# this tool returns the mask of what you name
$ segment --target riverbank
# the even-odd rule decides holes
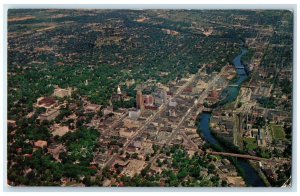
[[[258,166],[252,162],[250,161],[248,161],[251,166],[256,170],[261,178],[264,182],[266,186],[267,187],[271,187],[271,185],[267,178],[260,168],[258,167],[260,166]]]
[[[233,144],[217,136],[211,129],[210,124],[211,114],[205,113],[201,113],[203,114],[198,114],[198,122],[200,122],[198,128],[198,132],[201,132],[201,137],[205,139],[209,143],[211,148],[217,151],[237,153],[244,153],[237,147]],[[230,157],[230,161],[234,164],[239,174],[244,180],[248,186],[259,187],[263,187],[268,184],[264,182],[263,178],[257,170],[252,166],[248,160],[241,159]],[[233,61],[234,65],[237,71],[238,76],[238,80],[235,81],[235,86],[228,87],[227,91],[228,95],[220,106],[234,102],[239,94],[239,90],[243,82],[244,82],[248,79],[248,75],[247,71],[244,66],[241,62],[241,57],[248,52],[244,47],[241,52]]]
[[[231,143],[218,136],[218,134],[210,127],[212,135],[216,138],[218,142],[222,144],[225,148],[225,152],[228,152],[240,154],[246,154],[248,153],[240,149]],[[267,179],[266,177],[260,169],[259,167],[258,167],[250,161],[248,160],[243,160],[246,162],[254,169],[263,181],[266,186],[270,186],[270,184]],[[232,157],[231,156],[231,160],[235,161],[233,162],[236,167],[239,171],[239,173],[245,180],[245,173],[242,169],[238,164],[236,160]]]
[[[216,151],[223,152],[237,153],[241,153],[241,151],[237,148],[233,148],[234,145],[228,142],[226,142],[220,138],[216,136],[214,132],[211,129],[209,125],[211,116],[211,114],[207,113],[202,113],[200,116],[200,113],[197,120],[200,122],[198,128],[198,132],[200,136],[206,140],[208,144],[207,148],[210,148]],[[263,187],[267,185],[264,182],[261,178],[259,174],[250,164],[248,160],[233,158],[235,157],[226,157],[236,168],[238,173],[244,180],[247,186],[259,187]]]

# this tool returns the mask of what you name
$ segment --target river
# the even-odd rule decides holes
[[[235,100],[238,95],[240,87],[240,86],[248,77],[247,72],[246,74],[245,68],[243,69],[240,68],[246,66],[241,63],[241,58],[247,51],[246,49],[242,49],[242,53],[235,57],[233,61],[235,67],[236,67],[239,77],[237,81],[234,83],[238,86],[232,87],[228,87],[226,90],[226,98],[222,100],[223,104],[231,102]],[[243,170],[244,176],[243,175],[245,182],[246,180],[247,185],[255,187],[263,187],[266,185],[265,184],[256,171],[249,163],[247,160],[241,159],[237,159],[237,163],[239,167]],[[219,143],[216,138],[212,135],[209,124],[210,123],[211,115],[210,113],[202,113],[201,116],[200,120],[199,127],[205,140],[209,143],[212,144],[217,145],[223,149],[225,151],[226,151],[226,147]]]

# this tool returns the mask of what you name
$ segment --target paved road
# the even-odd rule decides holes
[[[144,129],[160,115],[166,108],[170,101],[170,100],[163,104],[162,104],[158,111],[153,115],[147,119],[144,123],[136,132],[131,139],[127,141],[123,147],[123,149],[125,149],[141,134]],[[178,88],[176,94],[175,92],[174,97],[173,99],[177,97],[180,93],[181,94],[184,89],[194,82],[194,81],[199,73],[207,66],[205,65],[203,65],[195,75],[188,81],[182,86]],[[102,168],[103,168],[109,164],[117,155],[113,155],[104,165]]]
[[[166,145],[169,145],[170,143],[181,129],[179,128],[186,119],[194,108],[196,108],[199,103],[203,103],[204,99],[208,96],[208,93],[210,89],[215,83],[215,82],[219,80],[220,77],[223,73],[225,69],[225,66],[218,75],[209,83],[207,88],[202,92],[198,99],[194,102],[193,106],[190,107],[192,108],[189,108],[176,127],[174,131],[173,131],[171,135],[166,142]],[[161,147],[153,158],[149,160],[149,164],[151,164],[157,159],[160,154],[161,150]],[[192,143],[194,143],[193,141]],[[197,148],[198,150],[198,147]]]

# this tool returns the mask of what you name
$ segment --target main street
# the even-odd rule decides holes
[[[124,150],[141,134],[147,126],[151,123],[164,111],[171,100],[166,101],[168,102],[162,104],[159,108],[157,112],[153,115],[148,118],[144,123],[135,133],[132,138],[125,143],[123,147]],[[207,65],[203,65],[196,74],[193,75],[183,86],[179,87],[174,95],[173,99],[175,98],[183,92],[183,90],[193,83],[197,77],[199,73],[201,73],[206,66]],[[109,160],[105,162],[104,166],[102,168],[106,167],[111,161],[115,159],[117,155],[115,153]]]
[[[219,80],[225,69],[225,66],[214,79],[209,83],[207,87],[201,94],[198,99],[195,100],[193,105],[189,108],[185,114],[177,125],[168,139],[165,144],[167,145],[171,144],[170,143],[179,132],[181,130],[180,128],[182,124],[187,118],[194,109],[196,109],[196,108],[199,103],[202,104],[204,100],[208,95],[209,91],[214,84]],[[160,154],[161,150],[161,147],[153,158],[149,160],[149,164],[151,164],[157,159]],[[193,143],[192,144],[196,145],[197,150],[198,149],[197,145],[191,140],[188,140]],[[197,111],[201,112],[203,111],[199,110]]]

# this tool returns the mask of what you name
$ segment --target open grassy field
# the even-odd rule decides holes
[[[271,124],[270,127],[273,139],[284,139],[285,137],[285,133],[282,126],[280,125]]]
[[[253,150],[257,148],[257,142],[255,138],[244,138],[243,140],[247,143],[246,146],[247,150]]]

